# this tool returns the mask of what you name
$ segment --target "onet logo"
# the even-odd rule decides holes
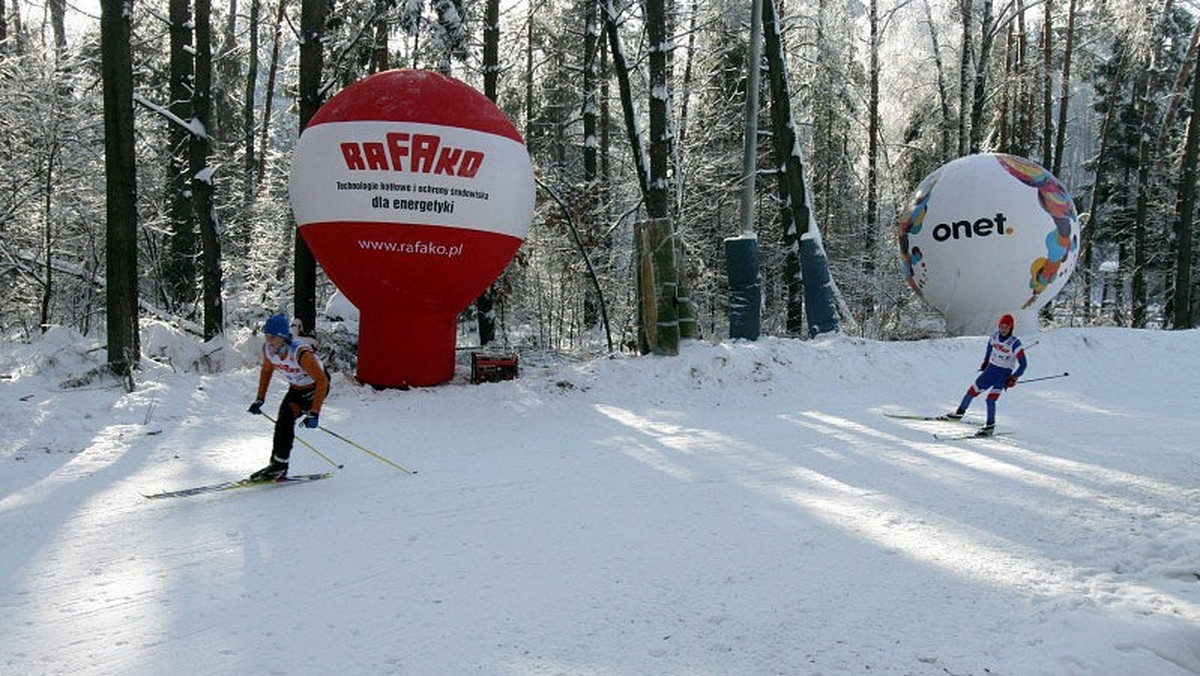
[[[1002,212],[998,212],[993,219],[987,218],[981,218],[974,221],[961,220],[950,223],[939,223],[932,228],[932,238],[940,243],[950,239],[957,240],[963,238],[986,237],[993,234],[1000,235],[1012,235],[1014,231],[1005,227],[1006,217]]]

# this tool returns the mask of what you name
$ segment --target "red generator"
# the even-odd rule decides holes
[[[475,384],[486,382],[495,382],[515,379],[518,374],[518,359],[516,354],[490,354],[472,353],[471,360],[471,382]]]

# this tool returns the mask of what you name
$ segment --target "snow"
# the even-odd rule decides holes
[[[1200,331],[1151,332],[1112,328],[1061,329],[1022,337],[1030,347],[1028,378],[1068,372],[1070,376],[1019,385],[999,401],[999,427],[1010,436],[945,442],[932,433],[971,427],[886,417],[885,412],[939,413],[955,406],[983,355],[983,337],[883,343],[849,337],[684,343],[680,357],[620,357],[578,361],[523,355],[519,380],[475,386],[457,379],[437,388],[375,391],[337,373],[321,424],[417,474],[407,475],[321,430],[299,430],[296,436],[346,466],[327,481],[157,501],[140,494],[244,477],[267,461],[270,424],[245,412],[255,392],[257,338],[245,329],[206,346],[154,323],[143,327],[144,364],[133,393],[97,370],[105,353],[94,341],[57,328],[36,341],[0,343],[0,464],[0,627],[0,674],[332,674],[644,676],[865,674],[1044,676],[1200,674],[1200,422],[1196,421]],[[320,472],[333,467],[297,443],[292,472]],[[274,382],[266,406],[273,414],[284,385]]]

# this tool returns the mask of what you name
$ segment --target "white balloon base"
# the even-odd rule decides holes
[[[977,335],[988,336],[998,329],[998,319],[1005,314],[1013,315],[1015,322],[1014,333],[1019,337],[1023,335],[1030,335],[1039,331],[1039,323],[1037,309],[1022,310],[990,309],[975,313],[945,313],[944,317],[948,334],[952,336],[968,336]]]

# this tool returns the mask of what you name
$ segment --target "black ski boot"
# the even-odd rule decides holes
[[[258,482],[272,482],[277,481],[286,477],[288,472],[288,463],[282,463],[272,460],[267,466],[251,474],[248,480]]]
[[[988,423],[979,429],[975,436],[980,437],[990,437],[994,435],[994,424]]]

